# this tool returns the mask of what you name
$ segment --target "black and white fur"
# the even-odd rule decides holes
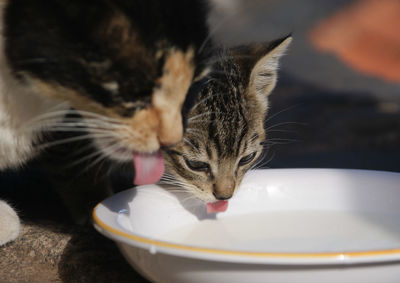
[[[36,145],[42,142],[42,133],[61,123],[72,107],[78,110],[88,122],[87,127],[100,151],[107,157],[120,162],[131,162],[130,151],[153,152],[162,146],[176,143],[182,136],[181,107],[191,82],[202,77],[206,72],[205,59],[208,47],[208,29],[206,23],[207,6],[203,1],[169,0],[86,0],[0,0],[0,170],[20,167],[40,153]],[[19,218],[13,209],[5,202],[0,200],[0,245],[15,239],[19,232]],[[107,151],[109,142],[94,135],[99,126],[103,132],[118,129],[110,134],[111,142],[118,145],[117,151]],[[128,135],[121,130],[127,129]],[[72,132],[75,127],[69,126]]]

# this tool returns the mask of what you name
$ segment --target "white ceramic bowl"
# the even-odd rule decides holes
[[[143,186],[120,193],[99,204],[93,211],[95,226],[101,233],[117,242],[123,254],[135,269],[150,280],[156,282],[186,283],[191,282],[274,282],[319,282],[400,282],[400,173],[357,170],[323,169],[269,169],[252,171],[246,175],[239,190],[229,204],[228,211],[207,216],[204,205],[182,194],[172,195],[157,185]]]

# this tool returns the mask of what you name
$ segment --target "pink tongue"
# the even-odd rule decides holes
[[[153,154],[148,154],[134,153],[133,158],[135,170],[135,175],[134,184],[138,185],[153,184],[158,182],[162,176],[164,172],[164,162],[161,151],[159,151]]]
[[[212,203],[207,203],[206,207],[207,209],[207,213],[223,212],[227,210],[228,206],[228,201],[224,200],[220,200]]]

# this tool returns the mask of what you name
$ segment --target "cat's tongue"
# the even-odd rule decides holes
[[[135,169],[135,173],[134,184],[138,185],[153,184],[158,182],[162,176],[164,172],[164,162],[161,151],[159,151],[153,154],[134,153],[133,156],[134,165]]]
[[[210,213],[223,212],[227,210],[228,206],[228,201],[224,200],[220,200],[212,203],[207,203],[206,206],[208,215]]]

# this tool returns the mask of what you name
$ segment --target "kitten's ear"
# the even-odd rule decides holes
[[[254,91],[258,95],[268,96],[275,86],[277,79],[277,72],[279,64],[279,60],[284,54],[293,38],[289,37],[283,39],[279,40],[273,42],[268,49],[268,53],[264,54],[255,64],[251,72],[249,80],[248,89],[250,91]]]
[[[253,44],[246,47],[240,47],[233,51],[234,56],[237,56],[238,59],[236,60],[240,67],[241,71],[247,74],[246,79],[247,79],[248,93],[255,94],[264,98],[267,97],[275,86],[277,78],[277,73],[280,57],[284,54],[292,40],[291,35],[286,37],[282,38],[266,44],[260,43]]]

